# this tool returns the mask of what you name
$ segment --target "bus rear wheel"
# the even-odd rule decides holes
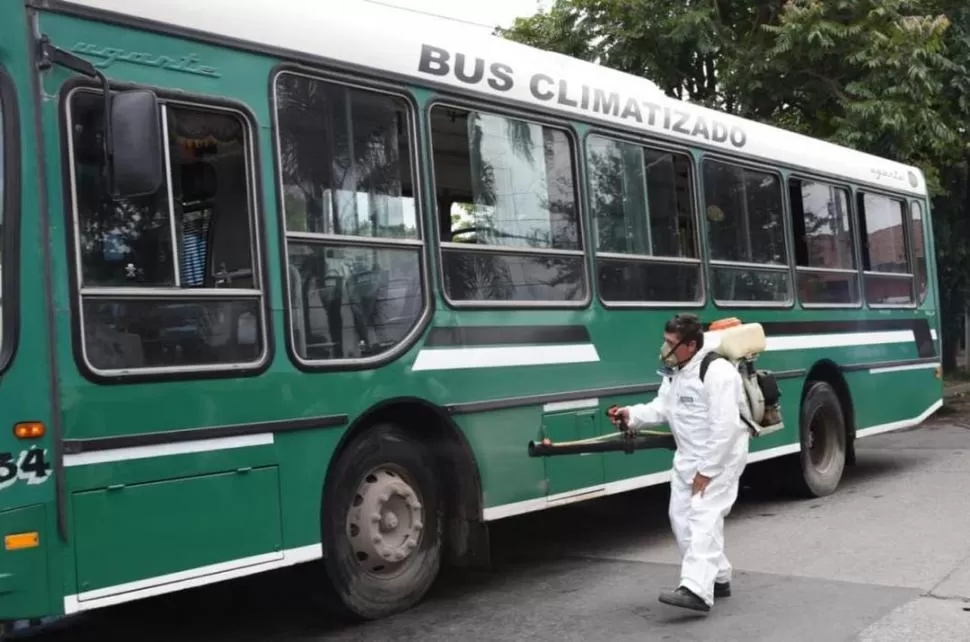
[[[795,489],[799,495],[809,497],[822,497],[834,493],[840,483],[846,462],[847,440],[844,417],[838,396],[830,384],[823,381],[812,381],[802,401],[800,421],[801,448],[798,458],[799,465],[793,480]]]
[[[412,439],[404,430],[392,424],[381,424],[366,430],[350,443],[338,460],[326,493],[322,529],[325,566],[330,580],[327,595],[329,606],[344,615],[357,619],[378,619],[410,608],[423,598],[437,577],[441,564],[443,505],[432,455],[426,447]]]

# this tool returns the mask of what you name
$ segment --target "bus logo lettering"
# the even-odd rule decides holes
[[[647,113],[646,123],[651,127],[672,131],[685,136],[721,144],[728,144],[739,149],[747,145],[747,134],[741,126],[729,126],[715,117],[708,121],[704,116],[695,115],[688,111],[666,107],[631,96],[622,96],[617,92],[611,92],[584,84],[572,85],[565,79],[557,79],[546,73],[536,72],[528,78],[529,96],[540,102],[555,102],[561,106],[640,123],[644,123],[644,109]],[[429,44],[422,44],[418,65],[418,73],[442,78],[451,77],[467,85],[486,84],[495,91],[507,92],[515,87],[516,81],[513,67],[506,63],[494,62],[462,52],[454,52]],[[663,114],[662,122],[658,122],[659,113]]]
[[[112,47],[103,47],[91,43],[79,42],[71,49],[76,53],[89,55],[97,59],[93,64],[100,69],[108,68],[116,62],[125,62],[215,78],[221,77],[220,73],[214,68],[200,64],[200,58],[195,54],[188,54],[179,58],[163,55],[157,55],[145,52],[134,52]]]

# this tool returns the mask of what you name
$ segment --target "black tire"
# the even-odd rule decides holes
[[[396,425],[384,423],[369,428],[350,443],[335,464],[325,493],[322,514],[322,534],[325,567],[329,581],[324,599],[328,607],[343,616],[359,620],[376,620],[408,609],[422,600],[438,576],[441,565],[443,532],[443,501],[431,452]],[[412,539],[418,543],[399,567],[390,572],[371,570],[382,561],[375,556],[358,557],[369,546],[359,537],[383,525],[362,524],[362,528],[353,529],[362,516],[348,516],[351,508],[361,507],[365,498],[372,499],[371,486],[362,485],[376,470],[384,477],[397,476],[413,490],[422,508],[423,529]]]
[[[797,459],[798,466],[792,473],[793,490],[800,496],[814,498],[826,496],[835,492],[841,480],[846,463],[847,439],[844,416],[839,399],[831,385],[823,381],[811,381],[803,400],[800,417],[800,431],[801,449]]]

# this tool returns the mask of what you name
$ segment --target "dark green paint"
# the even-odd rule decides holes
[[[546,495],[545,465],[542,459],[528,457],[526,450],[528,441],[541,438],[541,406],[529,407],[474,414],[458,417],[458,423],[476,456],[484,494],[483,503],[487,507],[531,499]]]
[[[545,459],[546,475],[549,482],[548,494],[555,494],[595,486],[604,482],[604,463],[602,454],[587,454],[574,457],[554,457]],[[579,410],[546,414],[542,418],[543,429],[542,436],[555,442],[587,439],[598,435],[598,419],[594,410]]]
[[[159,55],[144,51],[133,51],[101,46],[95,43],[77,42],[70,50],[71,52],[91,59],[95,67],[101,70],[106,70],[117,63],[141,65],[169,71],[176,71],[215,78],[221,78],[219,70],[204,64],[195,53],[168,55]]]
[[[43,616],[51,612],[48,590],[48,556],[51,549],[50,531],[47,527],[44,505],[36,505],[0,513],[0,522],[4,537],[11,534],[39,532],[39,547],[8,551],[0,546],[0,619]]]
[[[263,468],[129,486],[121,486],[75,494],[73,498],[79,593],[230,561],[282,550],[282,541],[278,470],[274,467]]]

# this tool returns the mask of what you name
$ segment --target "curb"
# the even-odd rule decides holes
[[[968,393],[970,393],[970,382],[963,383],[946,386],[943,393],[944,398],[950,398]]]

